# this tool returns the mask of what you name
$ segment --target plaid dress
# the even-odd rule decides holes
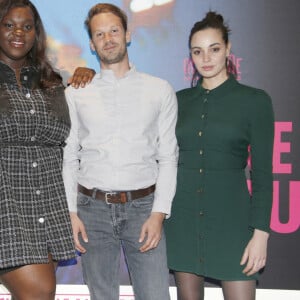
[[[0,62],[0,200],[0,269],[22,265],[48,262],[48,253],[51,253],[54,260],[64,260],[74,257],[75,253],[69,216],[62,177],[62,148],[65,140],[69,133],[70,123],[67,106],[65,101],[63,85],[47,89],[31,89],[36,84],[38,73],[33,67],[26,67],[22,69],[21,74],[22,90],[18,87],[14,73],[8,66]]]

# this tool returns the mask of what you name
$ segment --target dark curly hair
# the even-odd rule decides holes
[[[11,9],[17,7],[29,7],[33,13],[34,19],[35,29],[36,35],[34,44],[27,56],[27,62],[31,65],[37,68],[40,74],[40,79],[38,85],[42,88],[47,88],[62,84],[62,78],[51,66],[46,54],[47,45],[46,38],[46,33],[42,21],[38,12],[35,6],[28,0],[0,0],[0,22]]]

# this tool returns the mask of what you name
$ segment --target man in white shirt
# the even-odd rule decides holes
[[[172,200],[175,193],[178,151],[175,135],[175,128],[177,117],[177,103],[174,91],[166,81],[137,71],[129,61],[126,45],[130,42],[130,34],[127,30],[127,18],[123,11],[111,4],[98,4],[91,8],[85,22],[90,38],[91,49],[96,52],[99,58],[101,71],[85,89],[67,88],[66,95],[70,111],[72,126],[65,150],[63,171],[69,208],[72,222],[76,249],[82,252],[83,274],[93,300],[119,300],[119,264],[121,246],[124,251],[136,300],[169,300],[169,280],[166,257],[165,239],[162,226],[164,219],[170,214]]]

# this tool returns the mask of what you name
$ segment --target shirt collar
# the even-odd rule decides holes
[[[98,77],[100,79],[111,82],[117,81],[121,79],[122,81],[122,79],[134,76],[135,73],[137,72],[135,67],[134,65],[130,63],[130,68],[125,74],[122,78],[118,78],[115,76],[113,71],[108,69],[101,70]]]

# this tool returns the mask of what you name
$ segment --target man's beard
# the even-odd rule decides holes
[[[127,49],[126,48],[115,55],[117,56],[111,57],[107,56],[99,55],[100,60],[102,63],[107,65],[114,64],[121,62],[123,60],[127,53]]]

